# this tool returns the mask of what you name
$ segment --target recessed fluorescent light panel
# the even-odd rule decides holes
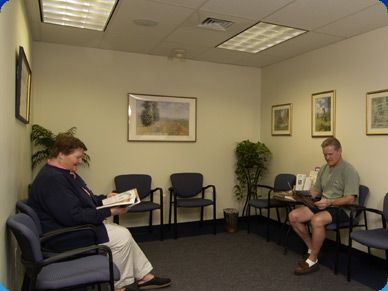
[[[256,53],[264,50],[281,43],[285,41],[307,32],[307,31],[299,29],[283,26],[262,22],[260,22],[255,25],[237,35],[221,44],[216,47],[221,48],[240,51],[251,53]]]
[[[40,0],[40,5],[42,21],[47,23],[82,28],[100,31],[104,31],[117,4],[118,0]]]

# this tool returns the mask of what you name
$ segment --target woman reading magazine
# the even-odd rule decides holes
[[[98,243],[104,244],[111,248],[114,262],[120,271],[121,277],[119,281],[115,282],[115,287],[117,291],[137,290],[162,288],[171,285],[171,279],[155,277],[151,272],[153,267],[133,238],[127,228],[111,223],[105,225],[104,221],[107,217],[122,214],[128,210],[124,207],[114,207],[98,209],[96,207],[101,206],[103,199],[116,195],[114,192],[107,195],[94,195],[80,176],[76,173],[77,167],[82,161],[83,154],[87,149],[84,143],[71,135],[59,134],[51,151],[49,162],[39,171],[31,186],[28,203],[37,213],[40,219],[43,232],[47,232],[65,227],[89,224],[96,225]],[[82,235],[78,234],[72,240],[58,241],[55,246],[67,249],[93,244],[96,240],[88,234]]]

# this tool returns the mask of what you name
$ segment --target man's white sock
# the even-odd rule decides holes
[[[307,259],[306,262],[309,266],[310,267],[311,267],[317,263],[318,263],[318,258],[315,262],[309,259]]]

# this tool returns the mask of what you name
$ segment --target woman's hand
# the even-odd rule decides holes
[[[117,195],[117,193],[113,192],[110,193],[106,195],[107,197],[107,198]]]
[[[111,215],[112,216],[119,215],[127,213],[127,208],[125,207],[112,207],[111,209],[110,207]]]
[[[322,199],[314,203],[318,208],[319,209],[324,209],[332,205],[332,204],[331,200],[324,198],[322,198]]]

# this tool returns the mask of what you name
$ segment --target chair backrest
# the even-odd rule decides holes
[[[114,178],[114,181],[116,189],[115,190],[120,193],[131,189],[136,188],[138,192],[140,199],[142,199],[150,195],[151,185],[152,180],[151,176],[143,174],[126,174],[124,175],[119,175]]]
[[[6,223],[9,228],[14,235],[16,239],[21,250],[22,256],[23,259],[29,262],[36,263],[40,263],[43,259],[40,242],[39,235],[36,225],[32,218],[28,215],[23,213],[19,213],[8,218]]]
[[[198,194],[202,191],[203,183],[203,175],[200,173],[175,173],[170,176],[170,177],[173,189],[177,196],[182,197],[192,197]]]
[[[34,222],[38,231],[39,236],[40,235],[42,234],[42,230],[39,217],[33,208],[29,206],[25,200],[18,200],[16,204],[16,208],[18,212],[26,214],[31,217],[31,218]]]
[[[359,185],[359,186],[358,205],[362,207],[365,206],[367,197],[368,197],[369,192],[369,188],[367,186],[363,185]],[[353,225],[357,225],[361,223],[360,222],[362,215],[363,211],[357,211],[354,217],[353,224]]]
[[[283,174],[279,174],[275,177],[274,186],[274,192],[287,191],[292,190],[292,189],[296,182],[296,176],[293,174],[281,173]]]

